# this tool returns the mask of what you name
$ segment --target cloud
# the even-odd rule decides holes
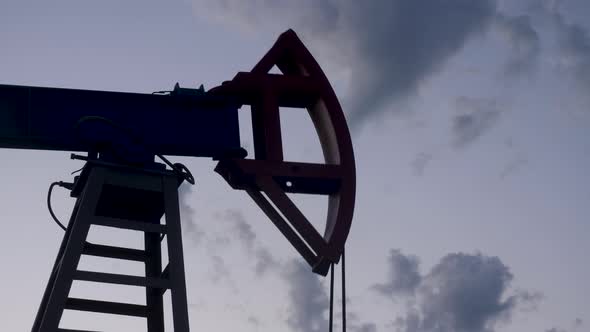
[[[290,328],[297,332],[325,332],[328,328],[328,321],[326,317],[326,313],[329,308],[329,298],[318,276],[310,271],[308,266],[298,260],[294,260],[286,264],[283,276],[288,285],[289,289],[288,294],[290,311],[287,318],[287,323]]]
[[[376,324],[372,323],[363,323],[359,325],[353,325],[349,326],[349,329],[354,332],[376,332],[377,330]]]
[[[256,260],[255,269],[255,273],[258,277],[262,276],[269,271],[274,270],[279,268],[280,264],[278,260],[274,257],[268,249],[260,247],[256,249],[255,254]]]
[[[212,266],[212,270],[210,271],[210,275],[211,279],[214,283],[218,283],[220,281],[224,279],[228,279],[229,280],[231,273],[225,261],[221,256],[217,255],[211,255]]]
[[[192,186],[184,182],[178,189],[179,199],[179,209],[184,232],[188,235],[195,245],[200,245],[205,237],[205,232],[201,228],[195,221],[195,210],[189,203],[192,192]]]
[[[575,24],[567,23],[557,11],[555,14],[556,21],[559,28],[560,63],[574,78],[580,87],[586,91],[590,88],[590,34],[582,26]]]
[[[557,40],[556,58],[554,60],[554,64],[560,69],[564,71],[571,76],[583,92],[587,92],[590,87],[590,33],[581,25],[573,23],[567,21],[561,11],[564,1],[541,1],[532,5],[532,11],[550,22],[552,29]]]
[[[407,294],[413,291],[413,296],[404,315],[396,317],[393,324],[399,332],[493,332],[498,323],[507,321],[516,309],[528,306],[532,307],[541,299],[539,294],[522,291],[510,292],[510,286],[513,276],[508,267],[503,264],[499,258],[475,254],[454,253],[446,255],[426,274],[422,276],[418,273],[418,259],[412,256],[406,256],[398,250],[393,250],[390,255],[389,264],[391,270],[389,288],[382,287],[381,294],[390,297],[396,293],[391,289],[402,289]],[[403,275],[411,275],[410,282],[399,282],[407,279]],[[396,288],[392,285],[400,286]]]
[[[468,40],[489,28],[497,14],[496,0],[413,0],[367,1],[345,0],[306,0],[298,2],[283,0],[227,0],[218,2],[209,0],[194,0],[195,11],[244,23],[250,26],[274,27],[284,29],[292,27],[302,35],[305,41],[328,57],[331,65],[336,64],[350,75],[349,105],[351,125],[356,127],[378,113],[390,111],[391,102],[403,102],[415,95],[421,83],[442,69],[449,59],[460,51]],[[505,25],[512,28],[514,37],[520,41],[521,22],[506,19]]]
[[[421,323],[423,330],[441,329],[448,331],[486,331],[497,320],[509,315],[515,304],[515,298],[511,296],[505,300],[501,299],[504,293],[513,277],[506,266],[496,257],[488,257],[480,255],[451,254],[444,257],[425,277],[420,287],[420,305],[423,316]]]
[[[576,331],[582,327],[583,326],[583,322],[582,319],[578,318],[576,318],[573,323],[571,329],[571,331]],[[552,328],[545,330],[545,332],[568,332],[567,330],[560,328],[556,327],[552,327]]]
[[[255,329],[258,329],[261,325],[262,324],[259,318],[258,318],[254,316],[249,316],[247,319],[248,323],[252,325]]]
[[[513,17],[498,13],[494,21],[494,26],[501,34],[508,43],[511,49],[508,60],[505,66],[504,72],[508,75],[519,75],[525,73],[532,73],[539,60],[541,49],[541,43],[538,33],[532,25],[530,16],[526,15],[515,16]]]
[[[520,311],[524,312],[528,312],[537,311],[539,305],[545,297],[543,293],[539,292],[534,292],[523,290],[516,290],[514,293],[515,306],[517,306]]]
[[[452,128],[453,142],[455,147],[463,147],[468,146],[490,129],[496,124],[502,111],[498,102],[494,99],[471,98],[462,96],[455,99],[455,107],[460,113],[452,118]]]
[[[247,221],[243,214],[237,210],[231,209],[225,211],[222,217],[223,219],[232,223],[233,227],[236,232],[237,236],[240,241],[248,250],[252,250],[254,246],[256,238],[256,235],[252,229],[251,225]]]
[[[520,170],[529,163],[529,160],[524,153],[518,153],[514,158],[505,165],[503,170],[501,171],[499,176],[501,180],[503,180],[512,175]]]
[[[559,329],[555,327],[552,328],[545,331],[548,332],[568,332],[562,329]]]
[[[412,162],[411,164],[413,171],[414,175],[418,176],[422,176],[423,175],[426,168],[431,162],[433,159],[433,154],[423,152],[418,154]]]
[[[250,256],[254,259],[254,273],[259,277],[272,270],[278,269],[280,266],[280,262],[272,255],[271,251],[258,242],[257,239],[256,234],[241,211],[233,209],[230,209],[216,215],[220,219],[230,223],[234,234],[245,249],[244,253]]]
[[[420,283],[422,278],[418,269],[419,265],[419,261],[416,256],[408,255],[404,255],[399,249],[394,249],[390,251],[388,265],[390,270],[387,282],[382,284],[375,284],[372,288],[382,294],[393,297],[397,295],[413,295],[415,290]]]
[[[289,327],[295,332],[324,332],[329,330],[329,297],[325,286],[322,282],[324,279],[315,274],[310,271],[309,266],[299,260],[293,259],[282,266],[283,270],[282,275],[288,286],[288,303],[289,310],[286,322]],[[358,314],[347,308],[347,327],[350,331],[357,332],[377,332],[377,324],[364,322],[360,321]],[[334,297],[334,329],[337,329],[339,324],[336,318],[341,316],[342,312],[337,310],[339,307],[338,300]]]

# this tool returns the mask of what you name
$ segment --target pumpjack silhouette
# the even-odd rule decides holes
[[[84,332],[59,328],[63,310],[86,311],[147,318],[147,332],[164,332],[163,294],[170,290],[174,332],[189,332],[189,325],[178,197],[178,188],[184,181],[194,184],[194,177],[184,165],[170,162],[165,155],[213,158],[219,162],[215,169],[232,188],[245,191],[317,274],[325,276],[331,270],[331,310],[332,304],[334,265],[344,258],[344,248],[352,222],[355,199],[355,162],[350,133],[340,104],[327,78],[314,58],[292,30],[285,31],[250,72],[240,72],[231,80],[209,90],[183,88],[177,85],[173,90],[149,94],[6,85],[0,86],[0,148],[73,151],[72,159],[86,161],[82,171],[72,182],[57,182],[51,185],[68,188],[76,201],[53,267],[32,328],[31,332]],[[279,107],[306,109],[315,127],[324,155],[324,164],[284,161]],[[146,305],[141,305],[69,297],[73,280],[145,287]],[[139,250],[87,242],[90,225],[98,225],[144,232],[144,250]],[[89,255],[145,263],[145,277],[78,270],[81,255]],[[317,231],[287,193],[325,195],[329,197],[326,224],[323,234]],[[240,145],[238,111],[243,105],[251,106],[254,155],[251,159]],[[163,268],[162,241],[168,245],[168,265]],[[275,65],[283,74],[269,73]]]

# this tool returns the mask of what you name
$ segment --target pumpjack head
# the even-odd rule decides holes
[[[215,170],[235,189],[245,190],[266,214],[282,233],[318,274],[326,275],[331,264],[339,262],[351,226],[354,208],[356,179],[354,155],[350,133],[340,104],[328,80],[317,62],[292,29],[282,34],[271,48],[250,72],[240,72],[232,80],[212,89],[207,93],[234,99],[240,105],[251,105],[255,155],[253,159],[233,158],[221,159]],[[284,160],[280,122],[279,107],[292,107],[306,109],[315,127],[324,155],[324,163],[289,162]],[[317,231],[286,193],[299,193],[325,195],[329,196],[326,226],[322,235]],[[270,74],[273,65],[278,68],[283,74]]]

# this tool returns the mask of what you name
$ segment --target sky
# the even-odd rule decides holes
[[[590,96],[590,3],[586,1],[414,0],[363,1],[343,0],[242,0],[16,1],[0,0],[0,84],[26,85],[149,93],[180,86],[212,88],[253,66],[286,28],[294,29],[326,72],[344,108],[352,134],[357,166],[357,200],[352,229],[346,246],[348,331],[361,332],[580,332],[589,330],[590,267],[587,262],[590,206]],[[213,160],[170,157],[189,166],[198,184],[180,187],[186,274],[191,328],[213,330],[316,332],[328,330],[327,319],[329,280],[315,275],[244,192],[234,191],[213,171]],[[30,329],[63,234],[51,220],[45,202],[50,182],[71,179],[70,173],[82,166],[65,152],[1,150],[0,207],[4,238],[0,243],[2,266],[0,308],[3,331],[21,331]],[[286,160],[322,162],[321,150],[307,113],[287,110],[281,114]],[[145,321],[112,316],[65,312],[61,327],[115,331],[145,331]],[[137,303],[144,301],[141,288],[75,283],[72,292],[74,296]],[[89,241],[140,248],[143,242],[137,233],[92,227]],[[83,257],[81,269],[140,275],[142,265],[113,260]],[[323,197],[294,197],[316,228],[324,227],[327,200]],[[54,190],[53,206],[61,220],[67,220],[74,202],[62,188]],[[240,110],[241,145],[253,155],[248,108]]]

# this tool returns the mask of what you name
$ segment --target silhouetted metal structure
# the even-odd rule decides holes
[[[251,72],[240,72],[231,80],[207,92],[202,89],[184,89],[177,86],[167,94],[143,94],[0,85],[0,148],[60,150],[88,152],[88,156],[71,155],[75,159],[87,160],[83,170],[73,183],[59,183],[70,190],[76,202],[31,332],[77,332],[58,328],[64,309],[146,317],[149,332],[164,332],[163,303],[162,297],[166,290],[171,290],[174,330],[180,332],[189,331],[177,187],[185,180],[194,183],[192,175],[183,165],[170,163],[163,155],[209,157],[220,161],[215,170],[235,189],[245,190],[318,275],[325,275],[344,253],[344,245],[351,226],[355,197],[355,165],[351,139],[342,109],[328,80],[315,60],[293,31],[287,30]],[[279,107],[307,108],[321,142],[325,160],[323,164],[284,161]],[[146,288],[146,305],[140,305],[71,298],[69,293],[73,280],[140,286]],[[144,232],[145,248],[140,250],[88,243],[86,239],[91,224]],[[83,271],[77,269],[81,254],[145,262],[145,277]],[[303,193],[329,196],[328,215],[323,235],[317,231],[286,193]],[[239,140],[238,110],[243,105],[251,105],[255,156],[248,160]],[[161,241],[167,238],[169,266],[162,268]],[[276,65],[283,74],[268,73]],[[157,155],[167,164],[154,162]]]

